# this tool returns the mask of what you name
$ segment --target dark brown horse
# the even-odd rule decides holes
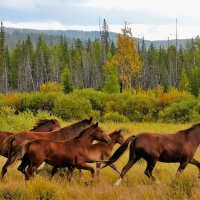
[[[129,161],[122,170],[119,179],[115,183],[116,186],[120,184],[124,176],[135,163],[142,158],[146,160],[147,164],[144,174],[152,180],[155,181],[154,175],[153,177],[152,172],[157,162],[157,161],[171,163],[175,163],[177,162],[181,164],[178,169],[177,174],[181,173],[189,163],[194,165],[198,167],[199,171],[199,179],[200,177],[200,163],[193,158],[197,148],[200,143],[200,123],[192,125],[189,129],[182,130],[174,134],[159,134],[141,133],[136,136],[132,136],[127,139],[115,152],[111,158],[107,161],[105,166],[112,164],[121,156],[128,147],[129,143],[130,143]]]
[[[85,119],[71,125],[63,128],[59,130],[50,133],[48,132],[42,132],[26,131],[16,134],[7,138],[4,144],[4,149],[6,148],[10,155],[11,154],[13,150],[23,142],[26,140],[33,140],[39,138],[43,138],[48,139],[61,141],[68,140],[75,137],[80,134],[80,132],[86,128],[90,127],[90,126],[92,122],[92,118],[88,119]],[[7,166],[9,166],[10,161],[10,157],[8,157],[8,159],[2,169],[2,174],[1,178],[2,180],[7,171]],[[24,173],[25,167],[26,169],[27,164],[22,165],[22,163],[17,169],[23,173]]]
[[[39,120],[35,126],[30,130],[33,131],[40,132],[47,131],[45,132],[55,131],[61,129],[61,127],[57,120],[55,119],[42,119],[40,120]],[[5,139],[11,136],[14,136],[14,133],[5,131],[0,131],[0,155],[7,157],[7,153],[4,152],[3,145],[4,147],[3,143]]]
[[[30,176],[34,177],[34,173],[39,166],[44,162],[53,166],[57,168],[62,168],[66,167],[73,166],[79,169],[89,170],[93,178],[94,174],[94,168],[86,164],[88,156],[88,149],[94,140],[96,140],[108,143],[111,140],[109,136],[103,133],[103,130],[98,126],[98,121],[97,123],[82,131],[79,136],[70,140],[64,141],[59,141],[43,139],[38,139],[30,141],[26,141],[18,147],[15,150],[12,154],[10,160],[10,164],[12,164],[16,161],[20,159],[24,161],[23,156],[26,155],[28,165],[29,165],[26,175],[26,180],[28,180]]]

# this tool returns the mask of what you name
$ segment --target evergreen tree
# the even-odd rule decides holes
[[[73,91],[74,87],[70,77],[69,67],[67,66],[65,66],[65,68],[61,76],[62,86],[63,84],[63,90],[65,93],[69,93]]]
[[[181,73],[179,85],[179,89],[182,91],[188,91],[189,87],[189,82],[186,72],[185,68],[183,68]]]
[[[108,62],[107,63],[107,64],[103,66],[103,73],[105,80],[103,84],[103,86],[102,90],[106,92],[111,93],[119,92],[120,87],[119,89],[118,78],[118,69],[114,66],[112,66],[112,64]]]

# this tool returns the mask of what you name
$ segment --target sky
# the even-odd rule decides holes
[[[3,21],[5,27],[27,28],[43,30],[82,30],[86,31],[95,30],[99,30],[99,18],[101,22],[105,18],[109,26],[109,30],[115,32],[120,33],[125,21],[132,30],[133,36],[147,39],[150,40],[160,40],[175,39],[176,29],[176,17],[178,21],[178,38],[182,39],[195,37],[200,34],[200,0],[117,0],[40,0],[0,0],[0,20]]]

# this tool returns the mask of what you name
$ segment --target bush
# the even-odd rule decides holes
[[[46,110],[50,112],[52,112],[53,108],[54,108],[54,104],[57,98],[64,95],[63,93],[54,92],[42,93],[39,92],[35,93],[23,93],[20,98],[20,103],[17,108],[19,111],[23,111],[30,110],[35,113],[37,113],[38,110]]]
[[[40,89],[41,92],[61,92],[62,91],[62,87],[59,83],[55,82],[49,82],[41,84]]]
[[[140,122],[145,121],[155,121],[157,118],[158,109],[158,104],[156,98],[154,97],[142,94],[138,95],[135,95],[128,99],[127,98],[127,102],[124,108],[123,114],[129,118],[129,120],[134,121]]]
[[[77,98],[81,97],[85,98],[89,100],[93,110],[97,110],[101,112],[100,113],[102,116],[105,112],[105,106],[107,99],[108,101],[109,96],[108,94],[98,91],[96,91],[92,89],[85,89],[81,90],[75,90],[73,94],[77,96]]]
[[[55,114],[65,120],[79,119],[83,118],[87,116],[90,116],[92,111],[92,107],[89,100],[83,97],[79,97],[74,95],[63,95],[62,98],[57,98],[55,104],[55,106],[53,110],[54,114]]]
[[[129,121],[128,118],[123,115],[121,115],[117,112],[109,112],[111,113],[106,113],[103,117],[103,121],[113,122],[118,123],[128,122]]]
[[[164,122],[176,123],[178,122],[183,123],[187,122],[196,121],[200,119],[200,115],[198,113],[195,109],[198,105],[198,101],[197,100],[193,98],[189,98],[181,101],[178,103],[174,103],[167,107],[162,111],[159,114],[160,119]]]

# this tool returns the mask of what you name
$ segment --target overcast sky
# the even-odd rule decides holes
[[[200,35],[200,0],[143,0],[99,0],[55,0],[0,0],[0,20],[4,21],[4,26],[23,28],[44,29],[59,29],[64,30],[68,29],[83,30],[98,30],[98,17],[102,20],[105,18],[109,26],[110,31],[119,32],[123,26],[124,21],[126,21],[132,29],[133,36],[138,37],[144,37],[151,40],[162,39],[175,39],[175,24],[176,16],[178,19],[178,38],[191,38]]]

